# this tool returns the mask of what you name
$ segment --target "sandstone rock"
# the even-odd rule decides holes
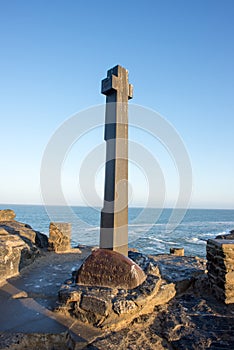
[[[6,209],[4,210],[0,210],[0,222],[3,221],[12,221],[14,220],[16,215],[14,211],[10,209]]]
[[[71,236],[71,224],[67,223],[50,222],[49,233],[49,250],[51,250],[57,252],[65,252],[70,250],[71,248],[70,244]]]
[[[184,248],[170,248],[170,254],[178,256],[184,256]]]
[[[106,316],[108,313],[109,308],[110,310],[111,305],[110,301],[109,303],[104,299],[100,297],[93,295],[83,295],[80,305],[80,306],[83,310],[88,311],[99,314],[99,315]]]
[[[28,293],[24,291],[21,291],[15,294],[13,294],[11,298],[13,299],[17,299],[26,298],[28,297]]]
[[[137,306],[134,301],[130,300],[122,299],[124,300],[117,300],[113,305],[113,309],[118,315],[131,313],[133,311],[137,308]]]
[[[171,255],[157,255],[152,257],[157,264],[159,268],[161,276],[169,283],[173,283],[175,285],[177,293],[182,293],[190,287],[194,281],[197,276],[204,274],[206,267],[206,263],[205,259],[194,257],[178,256],[169,254]]]
[[[11,277],[17,274],[18,274],[21,261],[21,253],[23,249],[29,249],[28,245],[18,236],[14,236],[7,234],[3,234],[5,235],[0,235],[0,282],[2,282],[7,278]]]
[[[33,262],[37,256],[39,256],[40,252],[37,245],[37,242],[41,242],[39,246],[40,247],[47,244],[48,240],[46,236],[38,232],[33,230],[30,226],[13,220],[14,221],[1,221],[0,224],[0,282],[4,282],[6,279],[18,274],[21,269],[26,266]]]
[[[39,247],[42,248],[48,247],[48,237],[44,234],[43,234],[38,231],[34,230],[28,224],[17,222],[19,221],[4,221],[0,222],[0,229],[3,229],[9,233],[7,234],[17,235],[21,237],[26,243],[30,244],[34,244]]]

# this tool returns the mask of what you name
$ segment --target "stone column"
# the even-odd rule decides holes
[[[54,251],[57,252],[65,252],[70,250],[71,248],[70,241],[71,243],[71,225],[72,224],[68,223],[50,222],[49,233],[49,240],[48,242],[49,246],[48,250]]]
[[[105,187],[104,198],[104,206],[101,215],[100,244],[100,248],[110,249],[128,256],[128,99],[132,98],[133,87],[128,82],[128,70],[118,65],[107,72],[107,78],[102,81],[102,92],[106,97],[106,109],[105,130],[106,152]]]
[[[220,239],[210,239],[207,243],[207,264],[208,276],[211,288],[217,298],[227,304],[234,303],[234,240]]]

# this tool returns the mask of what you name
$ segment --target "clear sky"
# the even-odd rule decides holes
[[[190,205],[199,208],[234,208],[234,63],[234,0],[158,0],[134,1],[56,0],[46,1],[0,0],[0,98],[1,131],[0,144],[1,150],[0,203],[40,203],[40,168],[44,151],[54,132],[71,116],[90,107],[105,103],[105,98],[100,92],[100,82],[106,75],[107,70],[118,63],[129,70],[129,80],[134,86],[134,99],[130,102],[157,111],[177,130],[188,151],[193,171],[193,194]],[[91,133],[75,144],[64,162],[63,173],[63,187],[65,195],[72,204],[83,204],[77,183],[79,168],[89,152],[95,147]],[[169,153],[146,133],[140,132],[132,133],[134,141],[143,144],[157,159],[164,175],[166,187],[166,205],[173,205],[178,191],[178,175]],[[147,169],[140,170],[138,166],[130,166],[130,180],[134,194],[133,205],[143,205],[147,191]],[[103,186],[103,166],[95,176],[96,187],[101,197]],[[100,127],[95,134],[96,144],[103,143],[103,131]]]

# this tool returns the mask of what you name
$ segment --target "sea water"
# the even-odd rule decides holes
[[[234,228],[234,210],[189,209],[185,212],[178,209],[162,209],[164,210],[150,208],[146,209],[142,208],[129,208],[129,247],[138,249],[141,253],[152,254],[169,253],[170,247],[184,247],[185,251],[185,255],[205,257],[206,253],[206,241],[210,238],[214,238],[218,235],[227,233]],[[9,208],[14,210],[16,214],[16,220],[30,225],[34,229],[49,235],[49,224],[51,221],[64,222],[70,222],[72,225],[72,246],[83,245],[98,246],[99,242],[100,226],[100,208],[80,207],[47,207],[36,205],[11,205],[0,205],[0,209],[4,209]]]

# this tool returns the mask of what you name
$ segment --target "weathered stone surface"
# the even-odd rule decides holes
[[[26,243],[18,236],[14,236],[7,234],[3,234],[5,235],[0,235],[0,282],[4,281],[5,279],[15,275],[19,273],[19,269],[21,257],[21,253],[24,249],[28,250],[30,249]]]
[[[184,256],[184,248],[170,248],[170,254],[178,256]]]
[[[148,315],[144,315],[136,318],[132,323],[132,325],[124,327],[119,331],[108,332],[108,333],[96,339],[87,347],[84,350],[106,349],[111,350],[157,350],[172,349],[167,341],[159,336],[155,331],[150,328],[153,322],[153,317]]]
[[[93,286],[101,286],[115,288],[115,287],[128,289],[132,289],[143,283],[146,277],[143,271],[135,262],[128,258],[117,252],[105,249],[98,249],[93,251],[91,255],[87,258],[80,268],[77,273],[76,283],[81,284]]]
[[[57,252],[65,252],[70,250],[71,248],[70,242],[71,240],[71,224],[69,223],[64,223],[52,222],[50,223],[49,232],[49,250],[51,250]]]
[[[208,240],[207,245],[207,265],[209,281],[212,289],[217,298],[228,304],[234,303],[234,240],[222,239],[214,239],[212,240]]]
[[[105,316],[108,314],[108,310],[109,310],[111,305],[110,301],[109,304],[107,301],[100,297],[98,297],[94,295],[83,295],[80,305],[80,306],[83,310],[88,311],[99,314],[100,315]]]
[[[120,329],[125,325],[130,323],[138,315],[153,312],[155,305],[159,305],[167,302],[175,296],[176,292],[175,285],[162,280],[156,262],[152,259],[140,253],[134,252],[129,252],[129,255],[135,259],[130,262],[140,266],[142,272],[144,270],[146,278],[141,284],[132,289],[116,287],[91,286],[82,284],[74,284],[63,285],[59,292],[59,299],[60,305],[58,308],[58,312],[69,313],[79,320],[85,323],[90,323],[96,327],[116,329]],[[112,256],[121,255],[121,261],[130,260],[118,253],[109,250],[106,252]],[[100,267],[103,263],[111,270],[111,265],[110,260],[107,264],[102,261]],[[92,252],[97,254],[98,258],[101,250],[96,250]],[[90,269],[91,274],[94,269]],[[89,277],[89,273],[85,275]],[[89,267],[94,266],[90,264]]]
[[[171,283],[175,284],[177,293],[183,292],[187,290],[197,276],[204,274],[206,267],[206,260],[201,258],[195,257],[186,257],[170,255],[157,255],[152,257],[155,262],[158,266],[161,275],[163,279],[167,280],[167,283]]]
[[[105,329],[104,321],[97,327],[91,327],[90,324],[81,323],[71,311],[78,298],[74,295],[74,299],[66,306],[67,314],[63,309],[59,313],[51,311],[51,302],[56,303],[54,295],[59,288],[59,282],[68,278],[67,273],[71,271],[75,264],[80,265],[91,249],[83,249],[83,254],[57,254],[53,252],[48,252],[28,268],[22,272],[22,275],[9,281],[9,290],[13,285],[18,289],[13,291],[17,296],[19,289],[28,292],[28,298],[13,300],[5,286],[1,288],[0,341],[0,348],[9,350],[24,349],[53,349],[104,349],[123,350],[130,349],[143,350],[152,349],[203,350],[234,349],[234,304],[225,305],[214,298],[214,293],[210,291],[206,273],[194,277],[192,268],[190,279],[195,281],[190,288],[183,293],[165,303],[160,292],[163,286],[163,293],[171,287],[168,283],[161,282],[159,290],[152,300],[146,299],[147,310],[139,308],[134,312],[119,315],[113,311],[113,317],[111,326],[112,332]],[[97,296],[103,298],[103,289],[108,293],[104,297],[113,295],[113,301],[116,296],[128,298],[129,291],[123,290],[115,290],[100,288],[96,288]],[[66,337],[61,332],[61,322],[66,321],[67,328]],[[195,258],[184,257],[185,264],[195,264]],[[170,279],[170,269],[164,268],[164,278]],[[13,333],[27,327],[26,333],[21,336]],[[165,257],[165,267],[168,262],[168,255],[160,255],[161,265]],[[82,293],[89,293],[92,288],[82,286]],[[8,322],[10,329],[9,333],[3,332]],[[90,313],[90,319],[94,317],[91,312],[83,310],[83,315]],[[155,299],[161,299],[161,304],[154,305]],[[74,283],[68,290],[77,287]],[[29,304],[37,309],[28,309]],[[105,316],[100,316],[101,323]],[[174,265],[174,274],[177,269]],[[49,332],[51,337],[46,338]],[[150,258],[144,260],[151,262]],[[41,288],[36,288],[37,283]],[[41,315],[35,315],[39,311]]]
[[[122,299],[124,300],[117,300],[117,301],[113,303],[113,309],[118,315],[132,313],[130,312],[134,312],[137,307],[136,303],[134,301],[130,300]]]
[[[49,332],[41,334],[39,333],[33,333],[29,334],[21,333],[0,333],[0,349],[3,350],[23,350],[21,349],[27,350],[36,349],[40,350],[45,349],[51,350],[54,349],[58,350],[62,350],[66,349],[75,350],[75,344],[71,341],[71,337],[68,332],[57,333],[54,334]]]
[[[21,269],[29,264],[34,261],[36,257],[40,254],[38,247],[44,246],[48,245],[48,238],[44,235],[37,231],[34,231],[29,225],[18,222],[13,220],[14,221],[1,221],[0,224],[0,282],[4,282],[6,279],[18,274]],[[38,244],[39,241],[43,243]]]
[[[60,303],[65,304],[73,302],[77,302],[79,303],[81,299],[82,291],[75,288],[69,288],[65,285],[63,286],[65,287],[60,289],[58,294]]]
[[[3,229],[9,233],[7,234],[18,235],[25,241],[25,242],[30,244],[34,244],[39,247],[42,248],[48,247],[48,237],[44,234],[40,233],[40,232],[33,229],[30,225],[16,221],[3,221],[1,222],[0,223],[0,229]]]
[[[0,210],[0,222],[3,221],[13,221],[15,219],[16,215],[14,211],[10,209],[3,209],[5,210]]]

